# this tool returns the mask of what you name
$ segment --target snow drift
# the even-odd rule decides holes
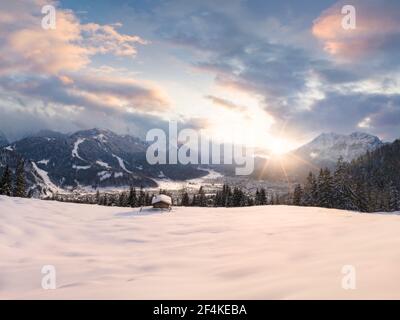
[[[0,298],[67,299],[105,298],[116,299],[259,299],[342,298],[346,299],[365,298],[400,298],[400,217],[396,215],[360,214],[328,209],[275,206],[240,208],[175,208],[169,213],[146,209],[139,213],[137,209],[70,204],[46,201],[0,197]],[[43,265],[53,265],[56,269],[57,290],[44,290],[41,286]],[[346,265],[354,266],[356,273],[356,290],[342,289],[342,268]]]

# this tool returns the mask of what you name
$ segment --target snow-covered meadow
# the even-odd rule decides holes
[[[144,210],[139,213],[137,209],[84,205],[26,199],[11,198],[0,196],[0,298],[66,299],[194,299],[259,299],[342,298],[346,299],[365,298],[400,298],[400,215],[361,214],[335,210],[281,206],[272,206],[241,208],[175,208],[170,212]],[[43,275],[40,271],[45,264],[55,266],[57,290],[44,290],[41,285]],[[342,287],[343,274],[341,269],[347,265],[354,267],[356,288],[347,290]]]

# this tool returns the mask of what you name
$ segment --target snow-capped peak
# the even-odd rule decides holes
[[[298,149],[296,153],[299,153],[314,160],[322,161],[335,162],[341,155],[345,161],[350,161],[364,154],[368,151],[374,150],[384,144],[378,137],[362,132],[355,132],[348,135],[333,133],[323,133],[309,143]]]

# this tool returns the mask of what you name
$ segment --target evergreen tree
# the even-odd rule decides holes
[[[231,207],[233,204],[233,196],[231,187],[225,184],[223,188],[223,200],[224,204],[222,204],[226,207]]]
[[[108,194],[104,194],[103,199],[103,205],[105,206],[109,206],[109,199],[107,195]]]
[[[26,197],[26,182],[24,166],[24,161],[21,159],[18,164],[16,170],[16,174],[14,190],[13,195],[16,197],[22,197],[22,198]]]
[[[275,198],[274,203],[276,205],[280,205],[281,203],[281,202],[280,198],[278,194],[275,194]]]
[[[361,180],[362,181],[356,181],[354,189],[355,189],[354,195],[352,195],[352,201],[354,204],[354,210],[360,211],[363,212],[368,212],[368,197],[367,186],[365,182]]]
[[[233,190],[232,199],[232,206],[234,207],[238,207],[243,206],[243,194],[239,188],[235,187]]]
[[[181,205],[184,206],[189,206],[190,204],[190,200],[189,196],[187,192],[184,192],[182,196],[182,198]]]
[[[317,182],[317,200],[318,206],[324,207],[327,208],[332,208],[334,204],[333,201],[333,183],[331,174],[329,169],[327,168],[325,169],[321,169]]]
[[[95,201],[97,204],[101,204],[100,203],[101,198],[100,200],[100,194],[99,190],[96,191]]]
[[[389,211],[393,212],[395,211],[399,211],[400,209],[400,205],[399,192],[397,188],[392,181],[391,181],[389,185]]]
[[[127,200],[126,196],[124,192],[122,192],[119,194],[118,205],[118,206],[123,207],[125,207],[127,204]]]
[[[303,192],[302,188],[300,184],[297,184],[295,187],[293,197],[293,205],[298,206],[302,205]]]
[[[152,199],[154,195],[152,193],[151,197],[150,194],[147,192],[145,192],[145,201],[144,201],[146,206],[147,206],[151,205]]]
[[[303,197],[302,201],[305,206],[315,206],[317,201],[317,182],[315,177],[313,173],[311,172],[310,172],[307,178],[304,188],[303,193]]]
[[[355,202],[356,197],[351,187],[350,179],[347,172],[347,164],[343,161],[343,157],[340,157],[337,162],[336,168],[333,177],[333,196],[332,201],[333,199],[332,207],[340,209],[352,210],[356,210],[357,206]]]
[[[199,188],[198,195],[198,199],[197,197],[198,203],[198,205],[201,207],[205,207],[207,205],[207,201],[203,187],[202,186]]]
[[[108,198],[109,199],[108,202],[108,206],[116,206],[117,204],[117,200],[115,195],[114,194],[110,194]]]
[[[128,199],[128,203],[130,207],[134,207],[138,206],[137,200],[136,189],[132,186],[130,186],[130,189]]]
[[[214,207],[222,207],[224,204],[222,193],[222,191],[217,191],[215,196],[214,199]]]
[[[194,194],[192,199],[191,206],[198,206],[198,201],[197,196],[198,195]]]
[[[267,199],[266,192],[265,188],[261,188],[259,194],[259,201],[260,205],[266,205],[267,203]]]
[[[4,172],[2,177],[0,181],[0,194],[2,195],[11,196],[12,194],[12,179],[11,174],[12,176],[11,170],[10,170],[8,165],[7,165]]]
[[[260,205],[260,193],[258,187],[255,194],[255,205]]]
[[[145,197],[146,196],[144,190],[143,191],[143,186],[140,187],[138,202],[138,206],[140,206],[140,207],[145,205],[146,204],[145,201],[146,200]]]

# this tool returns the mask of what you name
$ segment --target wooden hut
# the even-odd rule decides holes
[[[172,205],[172,200],[169,196],[162,194],[158,195],[155,195],[152,199],[152,204],[153,208],[168,209],[170,209]]]

